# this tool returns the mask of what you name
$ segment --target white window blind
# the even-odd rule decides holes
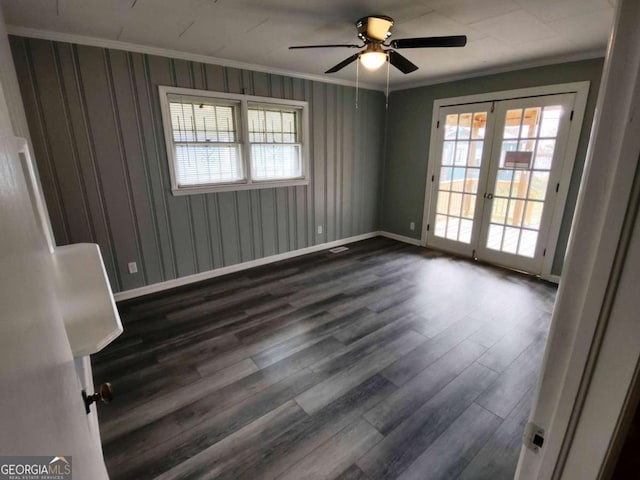
[[[252,176],[256,181],[293,178],[298,178],[302,177],[301,158],[301,146],[299,134],[299,114],[297,110],[252,104],[249,104],[248,116],[249,130],[249,140],[251,144]]]
[[[272,187],[305,185],[309,183],[309,161],[308,148],[305,142],[308,137],[308,104],[304,101],[277,99],[240,94],[207,91],[165,86],[160,86],[159,91],[172,191],[174,195],[241,190]]]
[[[235,182],[244,180],[236,117],[237,105],[232,103],[213,103],[183,96],[169,95],[169,110],[175,154],[175,175],[178,186],[188,186]]]

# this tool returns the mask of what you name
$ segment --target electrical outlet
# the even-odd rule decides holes
[[[411,231],[414,231],[415,229],[415,222],[410,222],[410,226],[409,227]]]
[[[128,270],[130,274],[134,274],[138,272],[137,262],[131,262],[129,263],[128,264]]]
[[[317,232],[319,235],[323,233],[323,227],[322,225],[318,225],[317,228]]]

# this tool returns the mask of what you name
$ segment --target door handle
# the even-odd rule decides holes
[[[100,400],[104,403],[110,403],[113,399],[114,395],[113,390],[111,383],[102,383],[99,388],[97,392],[92,395],[87,395],[86,391],[82,389],[82,394],[84,401],[87,415],[90,413],[90,406],[91,404]]]
[[[490,200],[493,199],[493,194],[491,193],[485,193],[484,195],[484,199],[485,198]]]

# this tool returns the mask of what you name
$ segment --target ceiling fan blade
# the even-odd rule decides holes
[[[412,38],[392,40],[390,46],[397,49],[408,48],[427,48],[450,47],[462,47],[466,45],[467,41],[467,37],[464,35],[457,35],[455,36],[423,37],[419,38]]]
[[[287,48],[292,49],[300,49],[321,48],[331,48],[335,47],[356,48],[361,48],[365,46],[363,45],[347,44],[329,44],[327,45],[319,45],[297,46],[291,46]]]
[[[419,68],[405,57],[398,53],[393,50],[388,50],[389,62],[403,73],[406,74],[411,73]]]
[[[340,70],[348,65],[354,61],[358,58],[360,54],[356,53],[341,62],[325,72],[326,73],[334,73]]]

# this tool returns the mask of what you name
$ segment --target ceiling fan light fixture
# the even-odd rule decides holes
[[[359,59],[362,64],[367,70],[374,71],[380,68],[387,60],[387,55],[384,51],[378,50],[371,51],[367,51],[360,55]]]

